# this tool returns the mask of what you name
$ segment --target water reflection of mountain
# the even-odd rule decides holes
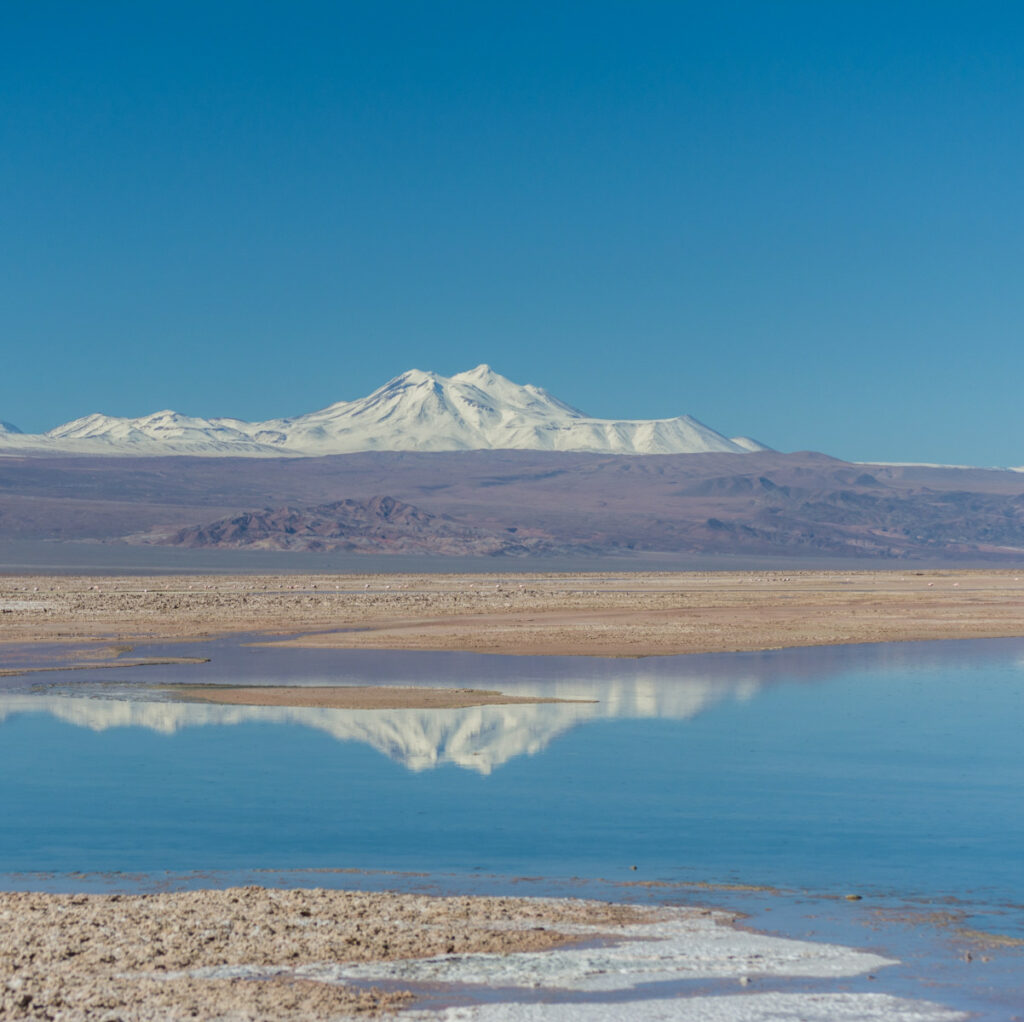
[[[100,731],[118,727],[144,727],[167,735],[192,726],[224,726],[255,722],[300,725],[321,730],[341,741],[362,741],[415,772],[450,763],[486,774],[517,756],[536,753],[569,728],[591,721],[618,718],[689,719],[718,701],[749,698],[758,690],[758,683],[749,677],[729,681],[688,678],[681,680],[640,676],[612,681],[560,681],[543,686],[545,696],[596,701],[475,707],[449,710],[356,710],[225,706],[130,699],[24,693],[0,694],[0,722],[19,714],[44,713],[74,725]]]
[[[748,699],[765,687],[785,683],[816,684],[849,672],[942,671],[953,667],[1022,657],[1020,638],[818,647],[760,652],[626,660],[562,657],[504,657],[463,653],[429,653],[252,647],[236,637],[201,643],[139,647],[135,655],[210,657],[210,663],[155,665],[140,671],[100,669],[77,671],[62,695],[27,692],[25,678],[6,678],[0,689],[0,722],[17,714],[44,713],[75,725],[101,731],[116,727],[145,727],[168,735],[187,727],[250,723],[289,724],[318,729],[341,741],[360,741],[416,772],[450,763],[486,774],[515,757],[540,751],[559,735],[586,722],[619,718],[688,719],[722,701]],[[516,694],[596,701],[592,702],[477,707],[457,710],[349,710],[267,707],[235,707],[180,703],[139,699],[149,686],[176,682],[246,684],[376,684],[490,688]]]

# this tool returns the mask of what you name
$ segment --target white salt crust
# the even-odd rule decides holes
[[[835,945],[786,939],[738,930],[726,925],[724,916],[685,909],[666,910],[658,922],[631,925],[615,930],[616,944],[596,947],[571,947],[542,952],[454,955],[422,959],[329,966],[308,966],[299,971],[302,975],[329,980],[393,980],[418,983],[480,984],[495,987],[555,988],[585,991],[619,991],[654,982],[771,976],[843,978],[877,970],[897,962],[877,955]],[[596,936],[608,932],[598,927],[562,927],[558,930]]]
[[[401,1018],[416,1022],[607,1022],[627,1019],[631,1022],[964,1022],[969,1016],[928,1002],[906,1000],[882,994],[800,994],[765,993],[757,994],[647,1000],[618,1003],[495,1004],[465,1008],[451,1008],[438,1012],[404,1012]]]
[[[500,988],[620,994],[647,983],[734,979],[739,984],[755,983],[759,977],[839,979],[876,971],[897,962],[877,955],[841,946],[780,938],[733,929],[724,914],[687,909],[667,909],[659,913],[659,921],[617,928],[615,944],[608,946],[564,948],[541,952],[453,955],[366,964],[324,964],[272,969],[240,966],[197,970],[191,974],[212,978],[284,974],[331,983],[394,981],[398,983],[488,987],[490,997],[501,996]],[[624,999],[605,1002],[518,1003],[514,1000],[442,1009],[404,1011],[400,1017],[414,1022],[601,1022],[624,1019],[634,1022],[934,1022],[961,1022],[969,1016],[936,1004],[873,993],[760,993],[754,991],[714,996]],[[607,928],[559,924],[558,930],[583,936],[607,936]]]

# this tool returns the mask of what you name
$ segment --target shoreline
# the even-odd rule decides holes
[[[837,944],[767,935],[744,926],[741,914],[731,910],[558,898],[449,895],[251,886],[144,894],[72,894],[0,893],[0,912],[8,937],[0,949],[0,1016],[44,1018],[54,1013],[71,1022],[114,1016],[144,1022],[184,1016],[322,1020],[385,1015],[430,1020],[450,1019],[448,1005],[470,1022],[558,1017],[570,1020],[628,1017],[688,1019],[768,1019],[784,1008],[811,1022],[905,1018],[921,1022],[957,1022],[968,1017],[896,982],[894,993],[870,982],[900,963],[893,956]],[[655,997],[640,991],[656,986]]]
[[[185,641],[242,634],[257,635],[261,643],[308,648],[465,651],[490,654],[626,657],[763,650],[804,646],[1024,636],[1024,573],[1009,571],[952,571],[878,572],[799,571],[790,573],[726,572],[577,574],[525,578],[497,575],[253,576],[126,577],[0,575],[0,646],[51,646],[50,664],[70,666],[75,658],[63,655],[72,647]]]

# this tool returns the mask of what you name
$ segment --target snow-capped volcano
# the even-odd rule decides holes
[[[69,422],[38,436],[0,432],[0,449],[143,455],[179,454],[255,456],[310,456],[372,451],[437,451],[499,449],[543,450],[627,454],[659,454],[721,452],[742,453],[768,449],[744,436],[731,439],[688,416],[660,420],[609,420],[592,418],[534,386],[515,384],[483,364],[472,370],[449,377],[416,369],[403,373],[363,399],[337,403],[307,415],[253,423],[231,418],[200,418],[164,411],[133,419],[94,414]]]

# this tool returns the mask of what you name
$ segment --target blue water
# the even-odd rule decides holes
[[[60,675],[60,691],[31,691],[23,681],[0,692],[0,873],[329,867],[772,884],[792,889],[890,894],[931,900],[952,897],[974,904],[1024,904],[1024,641],[998,640],[617,661],[247,649],[212,643],[212,664]],[[294,680],[451,684],[594,698],[598,702],[443,711],[289,711],[167,704],[145,687],[154,681]],[[1003,927],[1021,933],[1020,912]]]

